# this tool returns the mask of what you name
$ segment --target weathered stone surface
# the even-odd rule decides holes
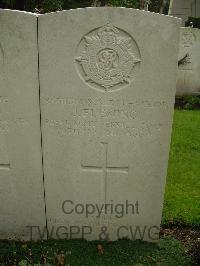
[[[0,105],[1,109],[0,116],[0,200],[0,239],[22,239],[26,240],[30,239],[30,229],[26,227],[31,225],[43,227],[45,224],[45,218],[43,190],[43,179],[41,147],[40,117],[39,102],[38,67],[37,34],[37,18],[34,14],[4,10],[0,10]],[[33,231],[33,239],[35,237]]]
[[[179,49],[179,65],[177,77],[177,90],[176,94],[179,95],[200,95],[200,29],[187,27],[189,28],[181,28],[180,42]]]
[[[183,26],[185,26],[185,23],[188,19],[188,17],[200,17],[200,1],[198,0],[171,0],[170,3],[169,11],[168,13],[173,16],[178,17],[182,19]]]
[[[96,239],[108,237],[113,240],[121,237],[140,238],[150,241],[155,241],[158,236],[158,229],[160,225],[170,140],[175,90],[177,63],[180,20],[170,17],[138,10],[119,8],[88,8],[47,14],[39,17],[39,38],[42,126],[45,182],[48,227],[51,233],[50,237],[84,237],[88,239]],[[121,218],[117,218],[120,214],[120,205],[111,212],[111,205],[123,203],[125,206],[127,202],[134,205],[134,214],[131,206]],[[103,213],[99,219],[95,203],[99,206],[106,203],[111,204],[107,213],[103,205]],[[95,213],[87,216],[82,207],[92,203],[95,207]],[[82,236],[82,229],[88,232],[83,226],[92,226],[92,232]],[[142,237],[138,233],[134,236],[136,226],[140,226]],[[65,213],[71,211],[78,203],[82,203],[70,214]],[[107,226],[107,231],[101,234],[102,226]],[[90,212],[94,211],[91,204]]]

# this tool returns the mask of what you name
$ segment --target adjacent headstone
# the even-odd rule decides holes
[[[157,241],[161,219],[163,199],[168,158],[174,103],[177,63],[180,20],[170,17],[143,11],[121,8],[89,8],[46,14],[39,17],[39,50],[40,56],[39,65],[41,93],[41,109],[45,187],[48,229],[50,238],[65,238],[108,239],[114,240],[118,238],[143,239],[149,241]]]
[[[168,14],[173,16],[181,18],[183,26],[185,26],[185,23],[188,19],[188,17],[200,17],[200,1],[198,0],[171,0],[170,3],[169,10]]]
[[[181,28],[180,42],[179,49],[179,63],[177,79],[177,90],[176,94],[179,95],[200,95],[200,29],[187,27],[189,28]]]
[[[38,226],[42,228],[45,226],[45,215],[43,185],[42,157],[41,148],[40,115],[39,100],[38,65],[37,34],[37,16],[23,12],[0,10],[0,105],[1,109],[0,116],[0,203],[0,239],[11,239],[30,240],[32,229],[26,226]],[[32,239],[39,238],[37,233],[33,232]]]

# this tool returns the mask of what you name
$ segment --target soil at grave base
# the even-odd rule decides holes
[[[160,232],[161,236],[171,236],[177,239],[182,242],[186,249],[186,253],[190,256],[191,256],[194,262],[194,265],[200,265],[200,230],[197,229],[183,228],[173,226],[169,228],[162,228]]]

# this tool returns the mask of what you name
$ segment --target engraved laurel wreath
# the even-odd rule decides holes
[[[83,48],[79,56],[75,58],[80,68],[81,74],[85,81],[91,84],[96,85],[101,89],[105,91],[112,90],[118,87],[118,88],[126,84],[130,83],[130,80],[133,75],[133,69],[141,60],[139,55],[138,57],[139,52],[135,56],[133,49],[133,44],[134,40],[127,34],[127,36],[123,36],[118,28],[114,27],[109,23],[104,26],[92,32],[92,34],[84,36],[83,40],[84,42]]]

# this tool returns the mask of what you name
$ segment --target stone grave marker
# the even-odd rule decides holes
[[[38,17],[39,25],[39,65],[41,96],[42,141],[44,161],[44,172],[47,218],[49,237],[54,238],[65,238],[108,239],[113,240],[125,237],[132,239],[143,239],[149,241],[157,241],[162,213],[162,209],[171,133],[175,93],[180,19],[143,11],[121,8],[106,8],[87,8],[46,14]]]
[[[183,26],[185,26],[185,22],[187,21],[189,17],[200,17],[200,1],[198,0],[171,0],[170,3],[169,10],[168,14],[173,16],[181,18]]]
[[[179,95],[200,95],[200,39],[200,29],[196,28],[186,27],[182,27],[181,29],[179,49],[179,54],[178,58],[179,60],[179,64],[177,78],[177,90],[176,94]]]
[[[39,94],[38,71],[37,27],[37,16],[23,12],[4,10],[0,10],[0,112],[0,199],[1,203],[0,208],[0,239],[13,239],[30,240],[30,229],[26,226],[38,226],[42,228],[46,225],[45,221],[42,162],[40,122]],[[33,231],[32,239],[38,238],[38,232]]]

